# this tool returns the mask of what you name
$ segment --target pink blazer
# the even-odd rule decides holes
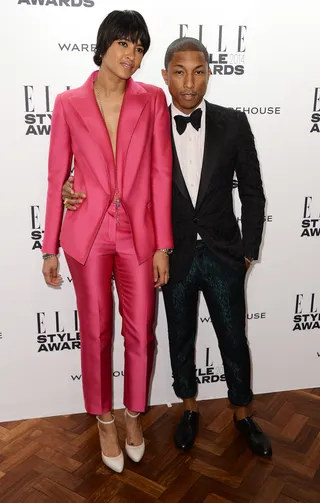
[[[95,71],[81,88],[69,90],[57,96],[52,116],[49,159],[48,187],[44,238],[42,252],[58,254],[59,243],[64,251],[82,264],[85,263],[93,243],[106,212],[113,199],[115,192],[114,159],[110,139],[94,95],[93,82],[97,73]],[[131,78],[127,84],[118,126],[117,147],[117,166],[119,191],[122,204],[130,220],[136,253],[139,263],[145,262],[158,248],[173,248],[171,216],[172,181],[172,154],[169,113],[164,92],[155,86],[134,82]],[[74,191],[86,193],[87,197],[77,211],[66,211],[64,219],[61,195],[62,186],[70,174],[72,159],[74,160]]]

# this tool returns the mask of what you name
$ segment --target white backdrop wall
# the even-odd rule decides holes
[[[112,9],[138,9],[146,19],[152,38],[152,45],[135,79],[165,87],[160,73],[166,46],[181,34],[200,37],[212,55],[210,66],[213,72],[207,95],[209,101],[246,111],[256,138],[267,201],[265,231],[260,260],[249,273],[247,282],[248,334],[253,360],[253,388],[256,393],[319,386],[320,343],[319,336],[320,290],[318,265],[320,232],[320,174],[319,165],[320,127],[319,2],[229,0],[194,3],[189,0],[169,2],[82,0],[1,0],[1,148],[0,201],[1,206],[0,361],[0,421],[78,412],[83,412],[79,350],[79,328],[72,282],[65,261],[61,258],[64,286],[58,290],[48,289],[42,278],[41,246],[45,207],[50,116],[56,93],[81,85],[93,69],[92,52],[99,24]],[[226,387],[220,355],[206,306],[201,298],[197,347],[197,369],[199,380],[199,399],[226,397]],[[176,401],[172,388],[165,317],[162,299],[160,294],[157,330],[158,350],[150,404],[169,403]],[[117,314],[115,326],[114,359],[114,407],[122,407],[123,342],[120,333],[121,320]],[[235,187],[235,211],[240,217],[240,205]]]

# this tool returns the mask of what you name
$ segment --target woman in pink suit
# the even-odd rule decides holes
[[[167,283],[169,278],[169,264],[168,257],[173,245],[171,222],[172,158],[169,117],[165,95],[160,88],[133,81],[131,77],[140,66],[143,57],[150,45],[150,38],[144,18],[136,11],[114,11],[108,15],[99,28],[94,59],[99,69],[90,76],[83,86],[57,95],[52,118],[49,159],[48,189],[43,254],[43,274],[48,285],[57,286],[61,283],[57,254],[59,245],[63,248],[74,284],[80,321],[82,377],[85,405],[88,413],[97,415],[103,462],[117,472],[122,472],[124,460],[119,444],[112,408],[112,354],[113,303],[111,280],[113,273],[118,294],[125,350],[124,400],[127,437],[125,447],[130,458],[137,462],[143,457],[145,446],[139,416],[146,408],[153,362],[155,341],[153,328],[155,308],[155,287]],[[60,196],[62,187],[69,175],[72,159],[74,164],[75,189],[88,195],[78,212],[67,212],[63,220],[63,207]]]

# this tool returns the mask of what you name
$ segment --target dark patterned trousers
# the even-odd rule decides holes
[[[199,292],[202,291],[208,308],[213,326],[217,336],[228,388],[228,396],[231,403],[236,406],[246,406],[252,401],[251,381],[251,364],[245,329],[246,317],[244,286],[246,271],[245,264],[238,269],[233,268],[227,264],[221,262],[202,241],[198,241],[193,260],[188,274],[184,280],[177,283],[168,283],[163,289],[169,336],[170,357],[173,375],[173,385],[176,395],[182,399],[195,397],[197,393],[197,386],[195,360],[195,346],[198,314]]]

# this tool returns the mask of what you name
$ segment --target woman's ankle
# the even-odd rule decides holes
[[[131,419],[136,419],[140,416],[140,412],[133,411],[127,408],[125,410],[125,416],[129,417]]]
[[[114,421],[114,414],[113,416],[111,409],[110,411],[99,415],[97,415],[97,419],[101,421],[102,422],[109,422]]]

